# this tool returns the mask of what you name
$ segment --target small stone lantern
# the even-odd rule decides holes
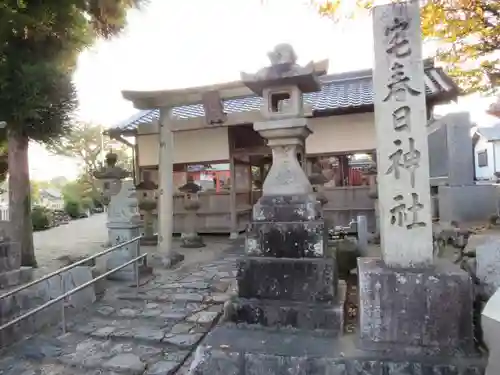
[[[320,166],[316,163],[313,163],[312,170],[309,179],[310,182],[316,195],[317,200],[320,202],[322,207],[329,202],[327,198],[324,191],[324,184],[329,181],[323,174]]]
[[[100,169],[94,172],[94,177],[102,183],[102,201],[107,207],[107,216],[108,240],[110,246],[115,246],[139,237],[140,233],[140,225],[135,186],[131,180],[126,180],[132,173],[116,165],[117,161],[117,155],[111,152],[106,155],[106,164]],[[132,242],[117,249],[108,255],[106,262],[106,269],[109,270],[113,269],[136,257],[140,253],[139,242]],[[136,280],[140,273],[148,270],[145,264],[141,264],[137,267],[130,265],[108,276],[109,279],[128,281]]]
[[[138,205],[143,214],[144,232],[143,238],[141,238],[141,244],[148,246],[152,246],[157,244],[157,235],[155,235],[155,223],[154,212],[157,208],[157,202],[158,198],[156,194],[158,187],[158,185],[151,180],[151,175],[150,171],[143,171],[143,180],[135,187],[138,194]]]
[[[107,206],[110,202],[112,196],[117,194],[121,191],[122,182],[121,180],[130,176],[130,172],[116,165],[118,158],[116,153],[110,152],[105,156],[105,165],[93,173],[93,175],[97,180],[101,182],[101,191],[102,203]]]
[[[197,212],[201,206],[198,193],[201,189],[201,187],[195,183],[192,177],[188,177],[187,183],[178,189],[184,194],[184,207],[187,212],[187,215],[185,223],[185,231],[182,235],[182,247],[187,248],[198,248],[206,246],[197,231]]]
[[[367,169],[363,174],[368,177],[369,186],[368,197],[374,200],[374,206],[376,226],[376,232],[374,238],[375,242],[379,242],[380,232],[379,220],[378,197],[377,169],[376,159],[376,155],[372,154],[373,162]]]

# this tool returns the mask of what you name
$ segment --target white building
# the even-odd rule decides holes
[[[61,191],[51,188],[46,189],[40,189],[40,205],[47,208],[54,210],[64,210],[64,200]]]
[[[496,181],[497,179],[494,172],[500,172],[500,123],[491,127],[476,127],[474,135],[474,153],[475,175],[477,181]]]

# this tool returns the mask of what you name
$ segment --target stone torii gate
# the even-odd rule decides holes
[[[159,127],[159,137],[160,141],[159,154],[159,174],[158,233],[158,253],[164,266],[169,267],[179,259],[172,249],[173,213],[173,136],[171,127],[169,123],[170,115],[170,110],[175,104],[166,91],[153,91],[149,92],[137,91],[123,91],[122,93],[124,98],[133,102],[134,106],[139,109],[153,109],[157,108],[160,110]]]

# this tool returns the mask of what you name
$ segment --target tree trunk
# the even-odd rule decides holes
[[[9,132],[8,137],[9,186],[9,216],[11,231],[11,239],[14,243],[19,244],[21,253],[21,266],[37,267],[33,243],[33,233],[31,217],[31,201],[28,152],[29,139],[25,137]]]

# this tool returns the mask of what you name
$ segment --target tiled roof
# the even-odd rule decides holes
[[[322,85],[321,91],[304,94],[304,102],[313,106],[313,116],[323,112],[332,113],[365,108],[373,105],[373,93],[372,74],[371,70],[324,76],[320,78]],[[447,100],[454,99],[458,94],[458,88],[442,70],[431,66],[425,68],[426,78],[426,96],[446,97]],[[229,114],[260,110],[263,98],[253,95],[244,97],[229,99],[223,102],[225,112]],[[137,114],[113,127],[122,131],[136,129],[139,124],[148,123],[159,118],[159,109],[139,111]],[[204,109],[202,104],[193,104],[172,108],[172,115],[179,119],[188,119],[204,116]]]
[[[477,132],[484,137],[489,141],[496,141],[500,140],[500,123],[490,127],[479,127],[477,128]]]

